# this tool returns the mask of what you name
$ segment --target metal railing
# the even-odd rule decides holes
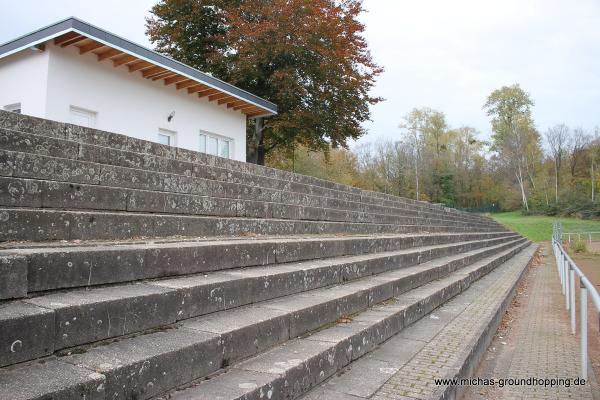
[[[580,377],[587,380],[588,374],[588,294],[591,298],[592,302],[600,316],[600,297],[594,285],[582,272],[568,254],[564,248],[562,242],[562,226],[558,223],[553,224],[552,246],[562,287],[562,294],[565,295],[566,309],[570,311],[571,329],[572,334],[576,334],[576,308],[575,279],[579,278],[580,304],[580,340],[581,362],[581,373]]]
[[[587,240],[591,245],[592,241],[592,238],[595,238],[595,240],[600,239],[600,232],[563,232],[561,233],[561,237],[563,240],[567,240],[570,244],[576,237],[578,241],[585,240]]]

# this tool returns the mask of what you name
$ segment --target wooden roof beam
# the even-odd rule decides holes
[[[218,93],[220,92],[216,89],[210,88],[209,89],[198,92],[198,97],[200,98],[214,94]]]
[[[170,71],[166,70],[164,73],[158,74],[151,78],[154,82],[155,81],[167,78],[172,77],[177,75],[177,73]]]
[[[116,67],[133,62],[133,61],[138,60],[136,57],[130,55],[126,55],[123,57],[119,58],[115,60],[113,60],[113,66]]]
[[[60,46],[63,47],[63,48],[68,46],[79,42],[87,39],[87,37],[79,35],[79,36],[76,37],[69,40],[63,41],[65,42],[60,43]]]
[[[84,54],[97,49],[104,47],[104,44],[97,42],[94,41],[94,42],[79,47],[79,50],[80,54]]]
[[[266,114],[267,113],[263,110],[261,110],[252,113],[248,113],[246,114],[247,118],[252,118],[257,116]]]
[[[167,85],[184,81],[190,79],[182,75],[176,74],[175,76],[167,78],[164,80],[164,84]]]
[[[135,71],[147,69],[153,67],[153,64],[150,63],[146,61],[141,60],[133,64],[129,65],[128,66],[129,72],[135,72]]]
[[[244,104],[237,106],[234,107],[234,110],[242,110],[255,107],[253,104],[245,103]]]
[[[192,86],[197,86],[198,84],[196,81],[189,79],[188,80],[176,83],[176,87],[178,90],[181,89],[188,88]]]
[[[210,88],[203,84],[201,84],[197,83],[197,84],[187,88],[188,94],[190,94],[196,92],[201,92],[210,89]]]
[[[246,104],[246,101],[242,100],[235,100],[237,101],[232,101],[232,102],[227,104],[227,108],[230,108],[242,105],[242,104]]]
[[[151,78],[157,75],[163,74],[167,70],[163,68],[158,66],[155,66],[143,71],[142,74],[144,78]]]
[[[103,61],[103,60],[111,58],[124,53],[119,50],[115,49],[111,49],[109,50],[98,54],[98,58],[97,56],[99,62]]]
[[[59,45],[66,42],[79,37],[82,36],[78,33],[74,32],[69,32],[67,33],[62,35],[54,39],[54,43],[55,45]]]
[[[225,104],[229,102],[229,103],[235,100],[236,98],[230,95],[229,95],[226,97],[218,100],[218,104],[220,105]]]
[[[229,94],[220,92],[221,93],[214,94],[209,96],[209,101],[212,101],[210,102],[217,100],[222,99],[226,97],[230,97],[230,95]]]

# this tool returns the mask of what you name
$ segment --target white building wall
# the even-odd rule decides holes
[[[77,123],[70,111],[72,106],[97,113],[95,128],[115,132],[151,141],[157,141],[159,129],[163,129],[176,132],[176,146],[197,151],[199,147],[199,135],[201,130],[234,139],[231,159],[246,161],[246,116],[239,112],[187,93],[186,89],[176,90],[174,83],[166,87],[162,80],[154,81],[142,78],[141,72],[130,73],[125,65],[114,69],[111,61],[98,62],[95,54],[80,55],[76,47],[63,48],[49,44],[45,52],[49,57],[46,118],[59,121]],[[170,123],[167,118],[174,110],[176,114]],[[23,113],[32,114],[24,108]],[[20,68],[19,73],[25,75]],[[19,88],[19,93],[25,92]]]
[[[22,51],[0,59],[0,108],[17,103],[21,104],[22,113],[43,118],[45,117],[49,52],[45,51],[35,51],[27,49]]]

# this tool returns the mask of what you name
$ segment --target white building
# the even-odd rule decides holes
[[[277,108],[274,104],[190,67],[74,18],[69,18],[4,44],[0,46],[0,108],[25,114],[124,134],[139,138],[244,161],[246,160],[246,119],[276,114]]]

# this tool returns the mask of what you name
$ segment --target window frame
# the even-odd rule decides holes
[[[72,116],[76,115],[83,116],[87,117],[90,122],[86,127],[91,128],[96,128],[97,124],[98,116],[98,112],[93,110],[87,109],[79,106],[71,105],[69,107],[69,115]],[[70,122],[74,124],[74,122]]]
[[[17,114],[22,114],[22,104],[19,102],[15,103],[14,103],[3,106],[3,110],[10,112],[19,113]]]
[[[177,132],[172,130],[163,128],[159,128],[158,130],[157,137],[157,142],[162,145],[173,147],[177,147]],[[164,144],[160,142],[160,136],[167,136],[169,139],[169,144]]]
[[[235,139],[203,130],[200,130],[198,136],[198,151],[203,153],[228,159],[233,159],[233,151],[234,147]],[[220,156],[221,142],[228,142],[228,157]],[[216,154],[209,153],[209,140],[214,138],[217,142],[216,147]],[[204,141],[204,151],[202,150],[201,145],[203,139]]]

